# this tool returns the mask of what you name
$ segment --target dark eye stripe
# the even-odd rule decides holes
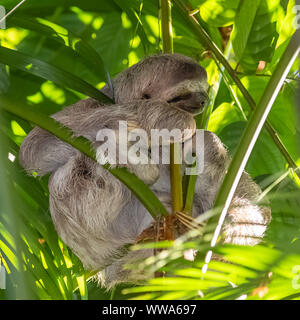
[[[192,95],[190,92],[189,94],[181,95],[174,98],[168,101],[168,103],[172,103],[184,100],[188,100],[189,99],[193,96]]]

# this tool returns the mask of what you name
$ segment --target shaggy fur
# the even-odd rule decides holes
[[[19,157],[21,165],[29,172],[36,171],[39,175],[52,174],[49,181],[50,199],[50,210],[56,230],[62,239],[81,259],[86,269],[103,270],[102,277],[104,285],[108,287],[123,281],[135,281],[144,277],[122,269],[125,263],[150,256],[152,251],[126,252],[122,249],[125,245],[134,243],[136,239],[153,221],[151,216],[129,189],[98,164],[49,133],[37,127],[28,134],[21,147]],[[53,115],[58,122],[90,140],[96,148],[100,144],[95,140],[99,129],[108,128],[118,130],[119,120],[127,120],[131,128],[143,128],[149,133],[152,128],[158,129],[189,128],[194,131],[196,127],[193,115],[201,111],[207,98],[207,87],[205,70],[189,57],[167,54],[149,57],[118,75],[113,81],[114,94],[106,86],[102,91],[115,99],[115,105],[103,105],[92,99],[83,100]],[[234,198],[224,227],[225,235],[225,242],[254,245],[261,239],[270,220],[270,209],[255,205],[255,201],[261,191],[248,175],[244,172]],[[204,137],[204,171],[197,178],[193,216],[197,216],[211,208],[230,160],[223,145],[216,135],[206,130]],[[170,211],[171,205],[169,174],[169,165],[125,165],[149,186]]]

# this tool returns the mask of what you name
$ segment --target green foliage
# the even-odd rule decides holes
[[[255,71],[260,60],[270,62],[275,49],[278,36],[276,29],[277,12],[279,3],[279,1],[267,0],[258,0],[253,2],[245,1],[241,1],[236,18],[232,36],[233,38],[233,48],[238,61],[245,71]]]
[[[201,18],[209,25],[217,27],[228,26],[233,25],[232,42],[233,48],[236,58],[236,62],[240,64],[244,71],[251,73],[255,72],[260,61],[271,62],[279,35],[285,27],[283,26],[282,19],[286,19],[287,28],[291,28],[294,15],[292,13],[287,14],[288,7],[286,2],[281,2],[278,0],[257,0],[253,1],[239,0],[230,1],[222,0],[204,0],[206,1],[193,0],[192,3],[199,7]],[[291,9],[293,1],[289,1],[289,10]]]
[[[300,266],[299,193],[300,181],[292,171],[286,173],[287,163],[267,132],[263,130],[253,151],[246,168],[268,194],[272,209],[273,219],[264,244],[253,247],[218,246],[214,253],[222,255],[230,262],[210,261],[208,272],[202,272],[214,225],[207,226],[202,236],[191,233],[172,243],[155,244],[167,250],[143,262],[138,268],[165,271],[168,277],[154,279],[144,286],[119,286],[112,292],[107,292],[90,281],[92,274],[84,270],[79,260],[58,237],[49,214],[47,178],[28,177],[18,163],[19,145],[35,123],[45,127],[49,115],[87,96],[103,101],[104,97],[99,91],[115,74],[137,62],[146,55],[161,52],[162,46],[158,15],[157,1],[124,0],[86,1],[33,0],[26,2],[7,19],[7,30],[0,30],[0,145],[0,258],[8,272],[6,290],[0,290],[0,299],[32,298],[45,299],[116,299],[127,298],[156,299],[287,299],[299,297],[296,266]],[[260,99],[269,80],[295,30],[292,25],[294,1],[248,0],[192,0],[192,6],[200,10],[196,16],[211,38],[226,55],[232,67],[237,67],[237,75],[256,102]],[[174,51],[193,57],[207,69],[211,102],[203,120],[197,122],[219,135],[232,155],[239,152],[237,146],[246,124],[252,113],[245,98],[235,83],[215,60],[201,39],[197,37],[176,6],[172,9]],[[300,165],[299,132],[295,103],[299,66],[297,62],[293,65],[268,118],[294,160]],[[124,173],[116,171],[116,176],[133,189],[139,189],[141,201],[148,202],[149,211],[163,210],[142,183]],[[228,44],[223,42],[218,27],[234,25]],[[183,259],[183,253],[191,248],[199,251],[194,262]],[[10,10],[19,0],[4,0],[0,3]],[[263,69],[256,70],[260,61],[267,63]]]
[[[159,271],[165,272],[166,277],[150,280],[147,285],[123,290],[124,294],[135,294],[135,299],[204,299],[208,300],[221,299],[229,300],[236,299],[299,299],[298,267],[300,262],[299,229],[300,216],[298,210],[300,194],[291,181],[284,180],[277,185],[276,189],[270,197],[273,219],[265,239],[264,244],[253,247],[244,247],[229,245],[219,246],[213,249],[216,256],[222,256],[222,260],[216,259],[210,262],[206,272],[205,265],[205,257],[209,247],[205,238],[210,236],[210,230],[205,231],[201,241],[197,233],[193,232],[178,239],[172,244],[161,246],[168,249],[160,253],[155,257],[140,263],[138,267],[144,270]],[[195,261],[187,261],[182,258],[185,252],[191,248],[198,251]],[[140,250],[141,246],[135,248]]]
[[[201,18],[206,22],[217,27],[230,25],[233,24],[235,19],[240,0],[229,1],[217,0],[207,0],[199,5]]]

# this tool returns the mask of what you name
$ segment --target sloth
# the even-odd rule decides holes
[[[144,279],[145,274],[138,274],[123,268],[125,264],[149,257],[153,254],[153,250],[123,251],[126,245],[135,243],[139,236],[153,224],[153,218],[132,192],[106,169],[74,148],[43,129],[35,127],[24,140],[20,148],[19,161],[28,173],[36,172],[40,177],[49,173],[50,211],[55,227],[60,237],[82,261],[85,269],[100,271],[103,286],[110,288],[121,282],[128,282]],[[206,71],[193,59],[179,54],[160,54],[148,57],[117,75],[112,81],[113,93],[110,87],[105,86],[102,92],[114,100],[114,104],[103,104],[91,98],[78,102],[51,116],[60,124],[71,129],[75,136],[82,136],[90,140],[95,149],[101,145],[97,138],[98,130],[107,128],[118,132],[120,120],[128,122],[128,130],[139,127],[149,133],[153,129],[189,129],[195,132],[196,126],[194,116],[202,111],[208,99],[207,91],[208,87]],[[224,236],[223,242],[244,245],[255,245],[262,239],[271,217],[270,208],[255,204],[261,190],[245,171],[241,178],[228,212],[223,228]],[[192,216],[197,217],[213,207],[216,196],[230,162],[230,158],[225,147],[215,134],[204,130],[204,167],[197,177]],[[171,211],[170,177],[168,164],[129,164],[118,164],[125,167],[148,185],[168,210]]]

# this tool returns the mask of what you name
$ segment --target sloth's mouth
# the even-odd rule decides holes
[[[204,91],[200,91],[202,92],[191,92],[184,94],[176,96],[173,98],[167,101],[168,103],[173,104],[177,107],[183,110],[193,114],[197,114],[202,112],[208,100],[208,96],[206,92]]]

